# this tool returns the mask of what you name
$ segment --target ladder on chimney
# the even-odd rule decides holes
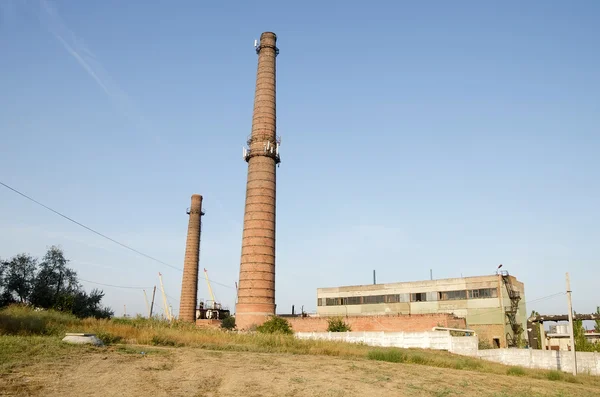
[[[505,310],[508,322],[513,332],[513,335],[507,334],[507,345],[510,347],[518,347],[523,329],[522,324],[517,319],[517,314],[521,297],[520,292],[516,290],[507,271],[502,271],[500,274],[507,291],[510,301],[510,308]]]

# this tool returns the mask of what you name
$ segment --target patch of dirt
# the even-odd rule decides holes
[[[422,366],[358,360],[341,359],[332,357],[209,351],[191,348],[137,348],[131,350],[115,348],[94,352],[86,352],[79,356],[62,358],[50,363],[40,363],[21,368],[0,378],[0,395],[77,397],[82,396],[179,396],[212,397],[241,396],[249,397],[266,396],[316,396],[323,397],[354,396],[446,396],[477,397],[552,396],[559,397],[600,395],[600,391],[579,385],[567,383]]]

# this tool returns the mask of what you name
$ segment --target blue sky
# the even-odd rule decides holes
[[[380,283],[429,279],[429,268],[437,278],[491,274],[499,263],[525,283],[527,301],[565,290],[564,273],[571,272],[575,311],[590,312],[600,303],[596,276],[599,262],[600,142],[600,31],[598,2],[421,2],[260,2],[24,1],[0,1],[0,180],[91,227],[160,260],[182,268],[190,195],[202,193],[205,207],[200,263],[214,280],[229,286],[213,285],[217,298],[233,307],[239,263],[247,165],[240,156],[250,130],[257,58],[252,45],[264,30],[278,34],[277,85],[278,134],[282,136],[282,163],[278,171],[276,298],[279,312],[289,312],[292,304],[315,311],[317,287],[370,283],[375,268]],[[174,310],[178,310],[181,273],[123,249],[2,188],[0,192],[0,256],[7,258],[22,251],[41,256],[49,245],[60,244],[81,278],[107,284],[150,287],[157,284],[160,270]],[[106,300],[120,316],[126,303],[128,313],[146,311],[142,291],[104,287]],[[528,304],[528,311],[559,313],[567,311],[564,295]],[[208,298],[206,285],[200,280],[199,297]]]

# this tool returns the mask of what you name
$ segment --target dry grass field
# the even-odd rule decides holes
[[[366,346],[314,341],[299,341],[290,336],[227,333],[219,331],[200,331],[184,325],[169,325],[156,321],[140,320],[118,321],[77,320],[58,313],[41,313],[12,308],[0,312],[0,395],[31,396],[343,396],[521,396],[525,397],[546,396],[600,396],[600,377],[582,375],[577,377],[554,371],[541,371],[504,366],[475,359],[455,356],[445,352],[413,349],[376,349]],[[64,332],[95,331],[109,344],[105,347],[77,346],[60,342]]]

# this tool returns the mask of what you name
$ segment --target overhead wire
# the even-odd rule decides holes
[[[549,295],[531,300],[525,302],[525,304],[528,304],[545,300],[553,298],[557,296],[564,295],[565,295],[565,292],[560,292]],[[499,307],[484,312],[476,313],[478,314],[469,315],[470,318],[484,315],[496,312],[504,309],[503,307]]]
[[[79,280],[82,281],[93,284],[95,284],[109,287],[127,289],[136,289],[140,290],[149,289],[153,287],[144,287],[124,286],[116,285],[101,283],[97,282],[88,280],[78,277]]]
[[[0,184],[1,185],[19,195],[50,211],[71,222],[91,232],[116,244],[146,258],[168,267],[182,272],[182,269],[169,264],[150,255],[144,253],[126,244],[120,242],[80,222],[44,204],[39,201],[1,181]],[[209,279],[210,282],[228,288],[235,289],[234,287]]]

